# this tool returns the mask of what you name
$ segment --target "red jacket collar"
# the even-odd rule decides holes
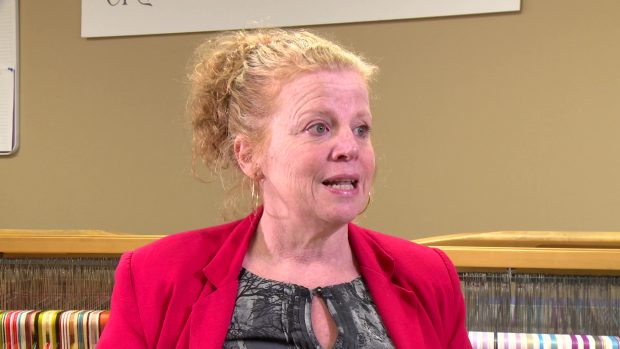
[[[368,231],[352,223],[349,223],[348,228],[348,239],[353,253],[360,268],[375,272],[383,275],[387,278],[390,279],[394,272],[394,259],[376,242],[369,236]]]
[[[230,233],[215,256],[203,269],[203,273],[209,282],[218,287],[231,278],[237,278],[251,241],[254,236],[264,209],[261,205],[247,217],[239,221],[237,225]],[[348,223],[348,239],[354,255],[360,267],[381,274],[390,279],[394,272],[394,260],[384,249],[369,236],[366,230],[352,223]]]
[[[237,225],[230,233],[215,256],[203,270],[206,280],[205,286],[198,301],[194,304],[190,318],[190,347],[211,348],[221,348],[232,316],[238,285],[238,277],[243,261],[262,215],[262,207],[259,208],[243,220],[239,221]],[[423,340],[409,337],[408,333],[419,333],[419,324],[415,314],[407,314],[401,306],[404,299],[416,309],[419,302],[414,293],[394,283],[392,277],[395,271],[395,260],[375,241],[367,230],[350,223],[348,227],[350,245],[359,265],[361,274],[367,285],[390,337],[397,348],[405,348],[414,343],[423,348]]]
[[[217,288],[226,283],[232,279],[236,280],[241,269],[244,258],[247,253],[251,241],[257,229],[264,208],[260,206],[247,217],[239,221],[239,224],[231,231],[223,244],[211,261],[203,268],[203,272],[207,280]]]
[[[349,242],[360,268],[361,273],[391,339],[396,348],[425,348],[423,338],[412,338],[411,333],[422,333],[418,317],[421,306],[418,298],[414,292],[394,281],[395,265],[394,259],[378,242],[373,239],[372,233],[353,224],[349,224]],[[403,306],[404,301],[410,308],[406,310]]]

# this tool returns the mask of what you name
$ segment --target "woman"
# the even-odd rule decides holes
[[[216,172],[232,166],[243,174],[243,186],[251,188],[253,198],[262,198],[262,205],[241,221],[171,236],[123,256],[117,270],[110,321],[102,336],[99,348],[457,348],[470,348],[464,323],[465,311],[456,270],[442,252],[368,230],[350,223],[367,205],[376,166],[370,135],[372,121],[367,85],[377,68],[329,41],[302,30],[269,30],[229,33],[199,49],[199,58],[192,75],[193,88],[189,103],[193,119],[195,155]]]

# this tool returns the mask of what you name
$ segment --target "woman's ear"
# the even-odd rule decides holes
[[[236,135],[234,142],[234,153],[238,164],[240,168],[245,175],[251,179],[255,179],[256,175],[255,157],[254,155],[255,149],[247,138],[240,135]]]

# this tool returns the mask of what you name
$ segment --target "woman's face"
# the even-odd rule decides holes
[[[264,177],[261,183],[265,208],[269,212],[287,217],[308,220],[318,220],[330,223],[344,224],[354,219],[365,208],[373,179],[375,168],[375,158],[369,132],[372,120],[366,83],[359,73],[352,71],[320,71],[301,75],[283,85],[276,101],[276,107],[270,121],[268,143],[259,167]]]

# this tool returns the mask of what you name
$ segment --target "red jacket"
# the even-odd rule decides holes
[[[132,252],[124,254],[117,268],[109,322],[104,330],[97,348],[222,348],[232,316],[238,288],[238,278],[243,260],[262,213],[260,209],[244,219],[223,225],[169,236]],[[363,277],[391,339],[397,348],[460,349],[471,349],[465,325],[465,309],[457,275],[452,264],[443,252],[349,224],[349,241]]]

